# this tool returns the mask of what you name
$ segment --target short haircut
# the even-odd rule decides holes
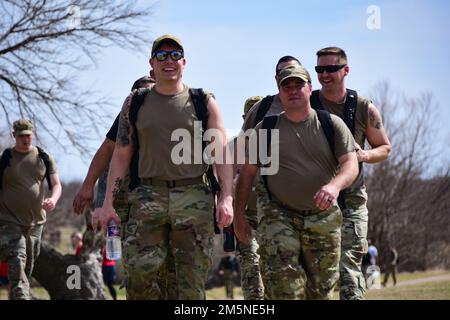
[[[322,57],[320,56],[333,55],[338,56],[339,60],[338,63],[341,64],[346,64],[348,63],[347,56],[344,50],[338,47],[327,47],[322,49],[321,49],[315,54],[317,54],[317,58]]]
[[[134,82],[132,87],[131,90],[132,91],[136,89],[142,88],[145,84],[150,83],[156,83],[156,81],[152,78],[149,76],[144,76],[138,79]]]
[[[276,68],[275,73],[278,74],[280,70],[279,69],[279,65],[282,63],[290,61],[294,61],[298,62],[299,65],[302,65],[300,61],[296,58],[292,56],[282,56],[278,61],[276,65]]]

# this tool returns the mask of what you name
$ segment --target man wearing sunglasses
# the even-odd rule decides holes
[[[341,193],[339,204],[343,213],[340,271],[340,298],[345,300],[352,299],[364,299],[365,287],[364,277],[361,268],[362,259],[367,250],[368,213],[367,206],[367,195],[363,177],[362,163],[376,163],[386,160],[391,150],[391,145],[383,127],[381,113],[370,101],[360,96],[354,91],[346,88],[345,79],[350,70],[345,51],[336,47],[328,47],[317,51],[317,63],[316,70],[321,89],[313,92],[311,102],[313,108],[325,110],[342,118],[351,131],[358,145],[357,155],[360,166],[360,171],[358,177],[352,185]],[[371,150],[363,150],[366,139],[371,146]]]
[[[120,119],[117,140],[108,177],[107,190],[103,206],[93,214],[93,228],[100,224],[104,231],[111,219],[117,224],[121,223],[113,207],[113,197],[126,173],[135,147],[139,153],[139,167],[138,174],[140,181],[137,187],[130,191],[128,197],[131,206],[129,220],[124,226],[123,254],[127,262],[127,299],[159,299],[164,298],[158,279],[159,272],[163,268],[169,252],[174,256],[177,281],[177,291],[174,296],[180,299],[205,299],[205,286],[208,270],[211,265],[214,234],[213,222],[211,217],[214,201],[211,192],[205,183],[205,173],[208,166],[204,163],[197,164],[194,158],[194,153],[190,154],[190,162],[177,164],[172,154],[172,150],[180,141],[172,141],[172,133],[178,129],[187,130],[192,137],[197,139],[194,120],[198,119],[189,87],[182,82],[182,76],[186,63],[183,46],[178,38],[165,34],[154,41],[151,53],[150,64],[154,72],[156,84],[147,94],[137,113],[137,119],[133,118],[135,114],[130,108],[131,95],[125,100]],[[225,159],[217,159],[215,165],[221,188],[220,196],[217,202],[217,222],[219,226],[229,226],[233,219],[232,194],[232,166],[225,164]],[[217,129],[222,134],[214,144],[222,146],[223,155],[227,155],[227,144],[226,135],[217,104],[211,94],[206,94],[205,101],[209,113],[207,129]],[[137,136],[139,144],[135,144]]]

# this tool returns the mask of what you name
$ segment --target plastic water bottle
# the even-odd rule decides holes
[[[120,233],[120,226],[116,225],[114,221],[112,219],[109,224],[107,229],[106,246],[106,258],[110,260],[117,260],[121,259],[122,255],[122,251]]]

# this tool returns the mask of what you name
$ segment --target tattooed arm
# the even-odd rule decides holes
[[[377,163],[386,160],[391,150],[391,145],[383,126],[381,114],[377,108],[370,102],[368,109],[368,125],[366,131],[366,136],[369,143],[372,149],[368,150],[359,150],[357,154],[359,162],[373,163]]]
[[[109,169],[107,187],[103,207],[96,210],[95,211],[92,217],[92,225],[95,230],[99,224],[105,231],[110,220],[114,220],[116,224],[120,224],[120,220],[113,207],[113,201],[114,195],[119,191],[121,183],[128,171],[133,151],[132,138],[131,140],[132,130],[129,118],[129,111],[132,94],[124,102],[120,116],[117,138]]]

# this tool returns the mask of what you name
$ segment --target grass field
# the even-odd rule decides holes
[[[433,271],[410,273],[400,273],[398,276],[398,285],[392,288],[392,279],[388,284],[387,288],[367,290],[366,297],[367,300],[450,300],[450,271],[440,270],[433,270]],[[225,300],[225,291],[224,287],[219,287],[207,291],[207,300]],[[48,293],[42,288],[36,287],[31,289],[34,296],[39,299],[49,299]],[[234,298],[238,300],[243,299],[241,287],[236,287],[234,291]],[[119,301],[125,299],[125,289],[119,290],[119,286],[116,286]],[[5,300],[7,297],[6,290],[0,288],[0,300]],[[338,292],[335,292],[334,299],[338,299]],[[108,291],[106,290],[108,297],[110,297]]]

